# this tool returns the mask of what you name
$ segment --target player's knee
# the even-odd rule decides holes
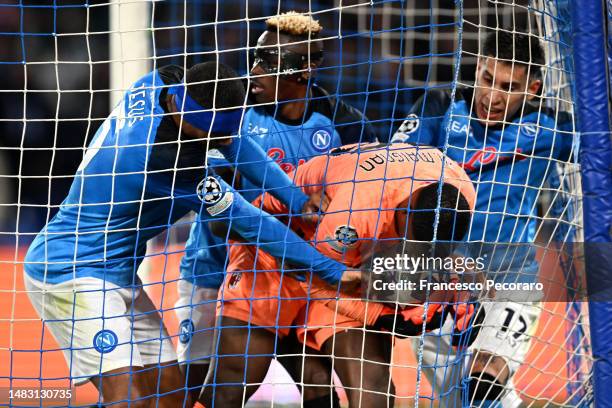
[[[483,373],[495,378],[502,384],[506,384],[510,376],[510,369],[506,361],[503,357],[494,354],[490,352],[477,350],[473,358],[470,371],[472,378],[476,376],[472,373]]]
[[[469,379],[468,388],[468,393],[470,402],[477,401],[499,401],[504,394],[505,390],[505,385],[498,380],[495,376],[485,373],[472,373]]]

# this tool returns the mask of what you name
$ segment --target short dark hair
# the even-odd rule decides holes
[[[199,104],[205,108],[223,108],[240,107],[245,103],[246,93],[243,82],[236,72],[231,68],[224,64],[213,62],[204,62],[193,66],[187,70],[185,79],[188,94],[192,98]]]
[[[488,34],[485,39],[483,51],[484,55],[504,60],[508,63],[514,62],[526,67],[530,66],[530,76],[539,75],[541,71],[541,66],[545,65],[545,57],[543,48],[538,38],[532,35],[503,29],[499,29]]]
[[[470,222],[471,216],[469,205],[464,196],[460,194],[458,189],[452,185],[444,182],[441,190],[439,220],[437,227],[436,239],[444,241],[458,241],[462,240],[468,230]],[[419,194],[417,200],[413,206],[414,214],[411,221],[414,234],[415,240],[420,241],[432,241],[434,237],[434,232],[436,213],[438,206],[438,195],[440,187],[440,183],[433,183],[422,189]]]

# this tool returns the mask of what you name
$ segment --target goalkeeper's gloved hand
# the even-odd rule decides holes
[[[470,346],[476,338],[482,325],[485,315],[484,308],[477,302],[462,302],[447,306],[450,318],[454,319],[453,320],[452,346],[460,348],[465,348]]]
[[[404,337],[412,337],[422,335],[423,331],[427,332],[442,327],[446,315],[444,305],[431,303],[414,306],[401,310],[396,311],[390,308],[386,309],[377,320],[375,326],[376,329],[389,331],[395,335]]]

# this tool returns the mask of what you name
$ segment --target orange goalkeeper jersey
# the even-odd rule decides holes
[[[329,155],[318,156],[298,167],[294,175],[294,183],[310,195],[323,189],[331,202],[315,231],[299,221],[306,240],[312,240],[320,252],[353,267],[358,267],[362,262],[368,244],[374,240],[397,239],[401,232],[396,230],[394,219],[396,210],[400,204],[428,185],[442,181],[455,186],[466,199],[470,209],[474,208],[476,193],[471,180],[464,170],[454,161],[435,148],[400,143],[391,145],[374,143],[358,145],[350,145],[333,150]],[[286,208],[271,195],[265,194],[263,208],[270,213],[287,213]]]

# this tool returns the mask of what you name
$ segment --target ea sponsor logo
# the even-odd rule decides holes
[[[539,129],[537,124],[533,123],[522,123],[520,126],[521,131],[525,136],[532,137],[536,137],[538,133]]]
[[[199,183],[197,187],[197,193],[200,200],[209,205],[215,204],[221,199],[222,195],[222,190],[220,182],[216,178],[212,176],[208,176]]]
[[[195,329],[193,322],[191,319],[184,319],[179,325],[179,340],[182,344],[186,344],[190,342],[192,336]]]
[[[96,351],[102,354],[112,352],[116,347],[118,343],[118,337],[113,331],[105,329],[100,331],[94,336],[93,341],[93,345]]]
[[[312,145],[316,150],[321,151],[326,151],[330,147],[332,138],[331,134],[328,130],[324,129],[319,129],[314,132],[311,137],[311,141]]]

